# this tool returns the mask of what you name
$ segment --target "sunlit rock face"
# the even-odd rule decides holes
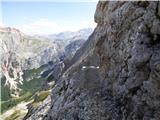
[[[160,2],[150,2],[146,1],[142,2],[134,2],[116,1],[112,2],[108,1],[100,1],[97,6],[95,16],[95,20],[98,24],[93,33],[83,45],[75,54],[72,60],[68,61],[60,78],[56,82],[52,92],[51,101],[51,105],[47,115],[43,116],[43,119],[48,120],[125,120],[160,120]]]

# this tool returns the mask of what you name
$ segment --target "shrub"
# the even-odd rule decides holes
[[[42,91],[39,93],[38,94],[34,102],[40,102],[46,99],[50,93],[50,91]]]

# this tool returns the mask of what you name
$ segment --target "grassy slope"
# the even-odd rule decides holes
[[[45,78],[39,77],[38,77],[43,69],[41,66],[40,68],[36,69],[35,69],[24,71],[24,76],[23,76],[24,78],[23,85],[20,85],[19,88],[22,89],[21,94],[20,92],[20,97],[18,98],[13,98],[11,97],[9,88],[6,86],[4,86],[4,78],[3,80],[1,90],[2,92],[1,101],[2,99],[1,103],[2,111],[1,111],[2,113],[18,104],[19,103],[23,101],[25,101],[30,100],[30,99],[38,90],[42,84],[45,80]],[[33,78],[30,80],[29,80],[32,76]]]

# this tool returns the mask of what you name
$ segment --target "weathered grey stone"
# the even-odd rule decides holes
[[[130,1],[126,2],[114,1],[100,1],[97,6],[97,9],[95,15],[95,20],[98,24],[94,32],[83,46],[78,50],[58,81],[52,91],[51,106],[49,111],[45,120],[121,120],[160,120],[160,37],[159,33],[160,29],[159,25],[160,19],[157,15],[159,14],[157,9],[160,2],[141,1],[137,2]],[[98,70],[91,68],[81,70],[82,66],[99,66]]]
[[[160,3],[158,3],[158,14],[160,17]]]

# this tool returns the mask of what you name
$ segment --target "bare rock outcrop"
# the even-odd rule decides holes
[[[95,15],[95,20],[98,24],[92,35],[91,35],[86,43],[78,50],[73,58],[69,63],[62,75],[56,83],[52,91],[51,102],[51,106],[47,115],[42,119],[49,120],[121,120],[160,120],[160,2],[155,2],[141,1],[137,2],[129,1],[128,2],[122,1],[100,1],[97,6],[97,9]]]

